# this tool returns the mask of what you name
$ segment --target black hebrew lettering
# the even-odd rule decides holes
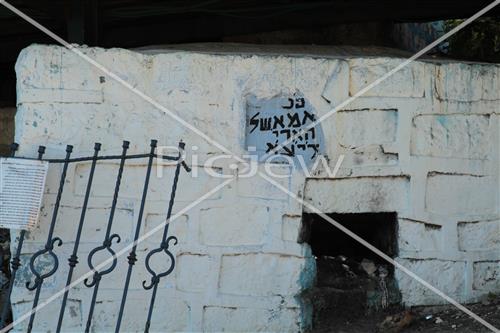
[[[278,146],[278,143],[277,140],[275,144],[268,142],[266,142],[267,148],[266,153],[268,153],[274,149]],[[276,151],[273,153],[277,154],[278,152]]]
[[[272,118],[261,118],[260,121],[260,131],[267,131],[271,129],[271,124]]]
[[[250,125],[255,126],[250,130],[250,134],[251,133],[257,128],[259,124],[259,120],[254,118],[257,118],[260,113],[261,112],[257,112],[254,116],[251,117],[250,122],[249,120]]]
[[[281,129],[280,134],[282,134],[286,133],[286,138],[289,139],[291,137],[290,132],[290,130],[288,129],[283,129],[285,130],[282,130]]]
[[[304,108],[305,106],[305,99],[303,98],[296,98],[296,102],[298,103],[295,104],[295,108]]]
[[[293,145],[291,145],[290,148],[289,148],[285,146],[283,148],[284,152],[283,155],[288,155],[286,156],[294,157],[295,155],[295,146]]]
[[[321,130],[317,135],[315,127],[305,129],[307,126],[316,121],[316,116],[314,110],[304,97],[295,95],[286,98],[278,97],[252,104],[253,108],[249,114],[253,114],[248,121],[247,142],[251,142],[257,147],[261,147],[261,151],[293,157],[298,153],[310,160],[314,159],[320,153],[320,144],[317,140],[321,140],[322,135]],[[276,110],[277,104],[280,109]],[[286,141],[285,145],[282,144]]]
[[[315,120],[315,115],[313,114],[308,113],[310,112],[304,111],[304,116],[302,121],[302,125],[304,125],[306,123],[307,119],[310,119],[313,123]]]
[[[294,113],[294,114],[287,113],[287,116],[289,120],[287,127],[294,127],[296,128],[301,126],[301,124],[298,113]]]
[[[292,98],[288,98],[288,102],[291,104],[284,106],[281,107],[285,109],[289,109],[293,108],[294,104],[294,100]]]
[[[284,123],[284,119],[283,115],[278,116],[280,117],[274,116],[273,120],[274,119],[273,129],[276,129],[278,124],[283,128],[285,127]]]

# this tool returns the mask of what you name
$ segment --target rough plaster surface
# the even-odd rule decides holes
[[[282,167],[292,177],[276,179],[284,186],[328,213],[397,211],[399,219],[399,262],[460,301],[475,301],[490,291],[498,291],[499,240],[489,235],[497,228],[499,201],[499,65],[415,62],[323,123],[325,150],[332,169],[340,153],[347,156],[337,179],[327,179],[321,166],[316,174],[319,179],[307,180],[298,170]],[[170,231],[179,237],[179,244],[173,248],[178,264],[174,273],[161,282],[152,325],[153,331],[299,331],[308,328],[311,312],[297,296],[314,281],[314,262],[308,244],[297,244],[302,206],[261,178],[240,178],[172,222]],[[302,92],[320,116],[398,63],[398,58],[307,55],[281,56],[274,54],[215,54],[168,50],[148,54],[118,49],[81,48],[82,51],[237,154],[245,155],[245,100],[249,96],[265,99]],[[150,138],[157,138],[161,144],[174,145],[180,139],[198,147],[198,165],[220,151],[62,47],[34,45],[21,52],[16,67],[18,79],[18,111],[16,117],[16,138],[23,156],[34,156],[39,143],[47,146],[47,157],[62,157],[65,144],[73,144],[77,155],[89,155],[94,142],[103,142],[103,154],[119,152],[122,139],[132,141],[131,152],[146,152]],[[67,269],[66,259],[71,251],[89,163],[81,163],[70,168],[55,233],[63,239],[64,245],[56,250],[61,263],[59,272],[44,285],[42,300],[64,286]],[[75,279],[86,272],[86,254],[102,241],[104,224],[109,210],[117,164],[105,163],[98,169],[80,249]],[[113,230],[124,238],[117,250],[131,241],[138,210],[145,165],[136,161],[127,167]],[[128,331],[141,331],[150,294],[142,289],[142,281],[149,279],[142,263],[147,250],[159,243],[156,235],[140,245],[122,327]],[[97,332],[113,330],[126,268],[126,259],[122,257],[115,271],[103,279],[92,329]],[[154,174],[142,232],[150,230],[164,219],[173,167],[165,167],[163,179]],[[23,256],[24,260],[43,245],[57,189],[59,167],[50,169],[40,226],[28,236]],[[182,173],[175,212],[222,182],[199,169],[197,178]],[[81,284],[70,292],[70,305],[64,324],[64,331],[81,331],[89,308],[90,291]],[[397,270],[396,276],[406,304],[434,304],[444,302]],[[13,295],[15,318],[29,308],[33,295],[23,287],[31,274],[22,270]],[[54,329],[59,300],[38,313],[35,325],[42,330]],[[241,168],[231,168],[228,161],[220,160],[211,171],[228,175],[244,173]]]

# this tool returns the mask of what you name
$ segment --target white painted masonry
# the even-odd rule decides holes
[[[339,154],[347,155],[336,179],[327,179],[321,169],[315,179],[307,179],[297,170],[280,167],[292,177],[278,181],[327,213],[398,212],[399,262],[459,301],[476,301],[489,292],[500,292],[499,156],[500,152],[500,65],[421,61],[411,64],[323,123],[325,151],[333,168]],[[172,223],[170,231],[180,239],[173,249],[178,261],[174,272],[161,282],[151,329],[155,331],[258,331],[293,332],[306,330],[311,321],[311,309],[300,301],[299,293],[314,282],[315,263],[308,244],[297,244],[303,207],[260,177],[245,178],[240,174],[237,180]],[[208,52],[165,50],[135,52],[121,49],[83,48],[79,49],[240,156],[245,154],[246,97],[268,98],[300,91],[314,107],[320,117],[340,102],[400,63],[401,59],[388,57],[334,56],[309,49],[308,54],[269,53]],[[17,62],[18,94],[15,135],[22,156],[35,156],[37,145],[46,144],[48,157],[63,157],[65,144],[73,144],[77,155],[90,155],[94,141],[103,143],[103,154],[120,152],[121,140],[130,140],[132,152],[146,152],[151,138],[158,139],[160,144],[175,145],[179,139],[198,147],[198,165],[220,151],[62,47],[34,45],[22,51]],[[88,172],[88,162],[70,167],[55,235],[62,237],[65,245],[55,250],[61,260],[58,273],[44,284],[42,299],[63,288]],[[74,279],[87,271],[86,255],[101,242],[112,196],[116,163],[106,163],[98,167]],[[113,230],[123,236],[117,250],[132,241],[145,169],[144,163],[130,162],[126,169]],[[149,278],[143,264],[146,250],[158,245],[160,234],[140,245],[122,326],[125,331],[142,331],[150,292],[142,290],[142,281]],[[116,269],[103,279],[92,327],[95,332],[114,330],[127,261],[122,256]],[[150,230],[164,219],[173,167],[166,167],[164,178],[153,177],[142,232]],[[23,261],[43,245],[58,184],[58,167],[51,167],[41,220],[37,229],[30,233],[24,248]],[[182,172],[174,212],[181,209],[223,181],[199,169],[197,178]],[[89,306],[90,290],[81,284],[71,291],[63,331],[82,331]],[[395,273],[406,305],[443,303],[440,299],[400,272]],[[34,295],[23,287],[31,276],[24,265],[19,273],[12,301],[15,318],[29,309]],[[54,330],[60,303],[59,299],[39,312],[34,323],[38,331]],[[229,167],[229,160],[218,160],[213,171],[229,175],[243,172]],[[22,324],[14,330],[24,331]]]

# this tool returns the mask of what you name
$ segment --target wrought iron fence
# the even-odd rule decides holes
[[[132,273],[134,266],[137,261],[137,243],[140,233],[154,159],[176,161],[176,165],[162,238],[158,247],[148,252],[145,258],[145,266],[151,277],[149,283],[143,281],[143,289],[148,290],[152,289],[150,303],[144,330],[149,331],[158,286],[160,279],[168,275],[175,269],[175,258],[170,250],[170,243],[177,244],[177,238],[168,234],[170,220],[174,203],[181,166],[189,173],[189,168],[182,159],[185,144],[180,142],[177,156],[160,155],[156,154],[157,140],[151,140],[149,153],[130,155],[126,154],[130,144],[127,140],[123,142],[121,155],[100,156],[101,144],[95,143],[93,156],[72,158],[73,147],[69,144],[66,148],[66,155],[64,159],[43,159],[46,147],[40,146],[38,150],[38,160],[46,161],[52,164],[62,164],[62,171],[46,241],[44,247],[33,254],[28,262],[21,262],[21,253],[27,230],[20,230],[16,251],[11,260],[11,277],[8,288],[6,300],[1,313],[1,327],[5,327],[12,292],[18,270],[23,265],[27,265],[33,276],[31,281],[26,283],[26,288],[31,291],[35,291],[32,310],[37,308],[40,298],[40,294],[45,281],[57,272],[59,265],[59,259],[53,250],[55,246],[61,246],[63,242],[61,238],[54,235],[60,205],[65,185],[68,168],[71,163],[84,162],[91,162],[87,183],[72,253],[68,259],[69,268],[65,286],[70,286],[73,278],[74,269],[79,262],[78,252],[94,177],[99,161],[114,160],[120,163],[116,177],[113,198],[104,236],[101,244],[90,251],[87,258],[87,263],[93,274],[92,278],[84,281],[85,286],[92,289],[92,296],[85,326],[85,332],[90,332],[94,310],[101,280],[115,269],[119,261],[113,248],[113,243],[119,243],[121,239],[117,233],[111,234],[114,217],[127,160],[136,159],[147,159],[147,166],[133,241],[133,245],[128,256],[128,268],[115,328],[115,332],[119,332],[121,325]],[[170,266],[164,272],[155,272],[150,265],[150,261],[153,256],[162,252],[170,259]],[[107,251],[112,258],[111,266],[101,270],[95,266],[92,259],[98,252]],[[62,300],[57,322],[56,332],[61,332],[65,310],[70,290],[66,288]],[[44,272],[38,269],[35,261],[42,256],[50,256],[52,260],[52,267]],[[30,316],[27,332],[32,332],[37,311],[33,311]],[[25,158],[15,156],[19,146],[14,143],[11,147],[11,158]]]

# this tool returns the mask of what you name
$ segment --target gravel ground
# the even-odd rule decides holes
[[[418,333],[433,333],[442,332],[446,333],[450,332],[459,333],[481,333],[492,332],[490,330],[455,307],[450,305],[444,306],[421,307],[404,310],[400,308],[395,307],[384,312],[368,314],[360,317],[347,320],[333,316],[331,320],[324,321],[320,323],[314,323],[317,325],[311,332],[318,333],[372,333]],[[487,300],[481,303],[465,305],[470,310],[488,322],[496,328],[500,329],[500,296],[490,295]]]

